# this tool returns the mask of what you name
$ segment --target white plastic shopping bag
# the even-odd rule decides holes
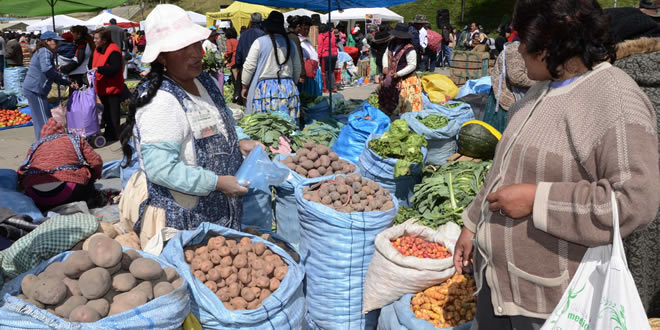
[[[613,220],[613,244],[588,249],[576,273],[555,309],[543,326],[541,330],[598,329],[609,329],[636,330],[651,329],[635,284],[631,274],[628,269],[621,236],[619,230],[619,216],[617,203],[613,192],[611,197]]]

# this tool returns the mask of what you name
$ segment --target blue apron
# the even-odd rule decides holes
[[[196,228],[203,222],[210,222],[240,231],[240,220],[242,213],[242,197],[229,197],[218,191],[211,192],[208,196],[199,196],[196,205],[189,209],[178,204],[173,197],[169,189],[155,184],[147,180],[148,197],[140,206],[140,216],[134,227],[136,232],[140,232],[142,218],[147,205],[164,209],[166,217],[166,226],[182,230],[191,230]],[[242,157],[238,145],[238,138],[232,122],[231,114],[227,110],[224,100],[216,84],[208,74],[202,73],[198,79],[214,101],[223,121],[228,136],[224,136],[220,133],[212,136],[200,139],[193,138],[197,165],[220,176],[234,175],[238,170],[242,162]],[[173,94],[178,100],[185,112],[189,110],[186,106],[184,100],[192,101],[188,94],[177,84],[165,77],[159,90]],[[138,131],[137,137],[139,142],[140,136]]]
[[[39,174],[52,174],[59,171],[66,170],[76,170],[85,167],[90,167],[83,156],[81,149],[81,136],[70,134],[52,134],[40,140],[32,145],[28,156],[25,160],[20,169],[24,172],[24,176]],[[34,169],[30,169],[32,158],[34,153],[42,144],[65,136],[69,138],[73,146],[78,158],[78,164],[72,164],[62,165],[50,170]]]

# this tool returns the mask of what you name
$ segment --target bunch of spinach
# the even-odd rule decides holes
[[[430,227],[434,229],[450,221],[463,226],[462,213],[474,199],[482,187],[487,173],[491,166],[491,162],[454,161],[441,167],[433,166],[427,166],[424,171],[424,176],[421,183],[415,186],[411,201],[413,208],[409,209],[401,208],[394,223],[400,223],[412,218],[417,218],[420,224]]]
[[[419,121],[427,127],[427,128],[435,130],[436,129],[440,129],[446,127],[449,123],[449,119],[441,115],[437,114],[432,114],[430,115],[429,115],[424,118],[419,119]]]
[[[384,158],[393,158],[397,159],[394,168],[394,177],[396,178],[401,176],[410,175],[410,169],[411,163],[424,163],[423,154],[421,148],[427,146],[427,141],[423,136],[415,133],[411,130],[405,120],[399,119],[392,122],[389,129],[380,138],[369,141],[369,148],[378,155]]]
[[[315,121],[311,124],[307,125],[300,134],[301,139],[306,142],[311,141],[330,147],[333,145],[344,125],[333,119],[328,118],[320,121]]]
[[[283,136],[289,139],[291,143],[291,148],[294,153],[303,142],[298,134],[296,125],[279,115],[266,113],[258,113],[244,116],[239,125],[250,138],[262,142],[270,153],[270,147],[277,149],[279,146],[279,137]]]

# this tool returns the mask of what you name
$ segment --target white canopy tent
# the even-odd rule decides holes
[[[194,23],[205,27],[206,25],[206,16],[192,11],[187,11],[188,16],[189,16]]]
[[[363,21],[366,19],[366,15],[369,14],[380,16],[382,21],[389,21],[404,22],[404,17],[386,8],[349,8],[351,9],[346,9],[340,12],[336,10],[331,12],[331,18],[332,22],[343,21]],[[321,16],[321,21],[326,24],[328,16],[329,15],[325,14]]]
[[[106,11],[103,11],[98,15],[86,21],[86,26],[93,26],[93,29],[101,28],[113,18],[119,23],[130,23],[131,21],[121,17],[113,14]]]
[[[88,25],[87,22],[65,15],[55,15],[55,27],[58,31],[71,28],[72,26],[79,25],[86,26],[90,29],[95,29],[95,26]],[[39,31],[43,32],[48,31],[53,31],[53,19],[50,17],[28,26],[27,26],[26,30],[29,32],[35,31]]]

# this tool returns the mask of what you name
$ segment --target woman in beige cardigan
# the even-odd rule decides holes
[[[492,168],[480,193],[463,214],[464,228],[455,246],[454,263],[459,273],[469,269],[470,257],[474,256],[474,271],[479,292],[476,317],[471,329],[538,329],[553,310],[576,271],[587,248],[611,243],[612,207],[609,196],[614,192],[620,210],[621,234],[625,236],[654,219],[660,199],[660,181],[655,111],[647,96],[626,73],[607,62],[616,59],[614,43],[607,33],[608,20],[595,0],[517,0],[514,17],[514,27],[522,38],[519,50],[525,62],[529,78],[538,81],[509,111],[509,123],[498,145]]]

